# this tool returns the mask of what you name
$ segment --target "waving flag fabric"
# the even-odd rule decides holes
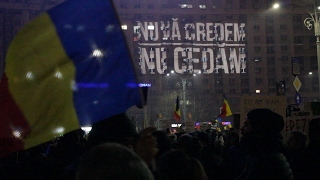
[[[55,137],[86,125],[90,125],[113,115],[125,112],[128,108],[134,105],[141,105],[141,98],[133,66],[119,22],[111,0],[68,0],[43,14],[23,28],[17,35],[10,45],[6,58],[6,68],[0,86],[0,156],[16,151],[32,147],[50,140]]]
[[[221,112],[219,116],[217,117],[224,118],[232,115],[232,112],[230,108],[229,104],[225,95],[224,96],[224,102],[222,107],[221,108]]]
[[[180,120],[181,115],[180,111],[180,109],[179,105],[180,107],[179,96],[177,96],[176,103],[174,107],[174,118],[178,123]]]

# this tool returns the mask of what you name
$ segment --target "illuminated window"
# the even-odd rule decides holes
[[[121,25],[121,29],[123,30],[127,30],[127,25]]]
[[[206,9],[206,5],[199,5],[199,8],[202,9]]]
[[[148,25],[148,30],[154,30],[155,29],[154,25]]]

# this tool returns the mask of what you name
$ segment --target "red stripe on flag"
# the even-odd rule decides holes
[[[176,121],[177,122],[181,121],[180,120],[181,115],[180,112],[180,105],[179,98],[177,95],[176,103],[174,109],[174,118]]]
[[[222,107],[221,108],[221,112],[219,116],[217,117],[224,118],[232,115],[232,113],[228,102],[226,98],[224,96],[224,102]]]
[[[225,118],[227,113],[226,108],[226,104],[224,103],[221,109],[221,115],[220,113],[219,117],[224,118]]]
[[[177,112],[174,112],[174,118],[178,123],[180,120],[180,115],[177,114]]]
[[[4,156],[17,151],[24,149],[24,145],[23,140],[27,135],[30,131],[30,127],[22,112],[17,105],[9,91],[8,86],[8,79],[5,74],[4,74],[0,83],[0,114],[1,118],[0,123],[0,157]]]

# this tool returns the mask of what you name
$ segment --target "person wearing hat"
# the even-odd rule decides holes
[[[245,168],[241,175],[235,179],[240,180],[257,180],[255,179],[264,180],[289,180],[293,179],[292,171],[288,162],[283,153],[285,150],[282,140],[282,136],[281,132],[284,127],[284,121],[282,116],[268,109],[254,109],[248,112],[241,131],[242,137],[240,143],[240,149],[245,152],[246,156],[246,163]]]

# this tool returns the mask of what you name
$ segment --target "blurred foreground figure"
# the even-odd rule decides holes
[[[129,119],[125,112],[120,114],[116,115],[94,124],[93,123],[92,129],[88,136],[88,140],[89,148],[93,148],[98,145],[105,143],[117,143],[125,146],[135,152],[139,157],[143,159],[150,169],[154,172],[156,168],[155,165],[155,157],[158,152],[157,142],[157,138],[151,134],[157,129],[150,127],[146,128],[142,130],[138,133],[131,119]]]
[[[135,144],[139,136],[139,135],[133,123],[132,122],[125,113],[121,113],[110,117],[102,121],[96,123],[92,125],[92,129],[89,134],[88,137],[88,143],[90,148],[98,145],[104,143],[118,143],[123,145],[129,148],[134,149]]]
[[[308,139],[306,134],[299,130],[295,130],[290,132],[290,135],[287,141],[287,151],[285,155],[288,161],[293,172],[294,178],[296,180],[305,179],[305,175],[304,174],[306,165],[305,156],[307,144]]]
[[[282,137],[281,132],[284,127],[284,122],[283,117],[276,113],[268,109],[255,109],[248,112],[247,117],[241,130],[242,136],[240,144],[240,149],[245,152],[246,156],[246,165],[243,173],[236,180],[291,180],[293,179],[292,171],[288,162],[286,158],[283,154],[285,150],[282,141]]]
[[[154,178],[151,172],[145,162],[137,155],[133,151],[126,147],[122,145],[114,143],[106,143],[97,146],[91,149],[83,158],[80,164],[77,174],[76,179],[79,180],[106,180],[104,179],[113,180],[125,179],[138,180],[153,180]]]
[[[167,152],[160,157],[158,166],[159,180],[207,180],[208,178],[201,163],[197,159],[193,158],[189,158],[185,153],[179,150],[172,150]]]
[[[309,124],[309,143],[305,152],[305,168],[302,176],[304,179],[313,180],[319,179],[320,175],[320,118],[316,118],[318,119],[312,119]]]

